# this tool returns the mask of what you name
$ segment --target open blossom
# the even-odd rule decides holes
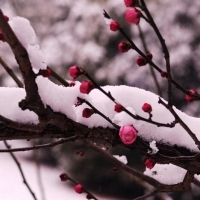
[[[137,131],[134,127],[130,125],[125,125],[127,126],[122,126],[119,131],[119,135],[121,139],[121,141],[125,144],[131,144],[136,140],[137,136]]]
[[[90,81],[88,80],[86,80],[82,82],[80,86],[80,92],[85,94],[89,94],[91,90],[95,88],[94,84]]]
[[[111,21],[110,26],[110,30],[115,31],[119,30],[120,26],[118,22],[114,21]]]
[[[146,103],[144,103],[142,107],[142,110],[145,112],[151,113],[152,112],[152,108],[150,104]]]
[[[118,45],[118,50],[123,53],[128,51],[132,48],[131,47],[130,43],[126,42],[120,42]]]
[[[90,116],[94,114],[94,110],[89,108],[84,108],[84,110],[82,112],[82,117],[87,118],[92,117]]]
[[[155,166],[156,162],[155,160],[151,158],[149,158],[145,159],[145,163],[144,161],[145,166],[149,169],[151,169]]]
[[[136,25],[139,23],[141,15],[141,13],[138,9],[134,8],[130,8],[132,9],[126,10],[125,14],[125,18],[126,22],[133,24],[137,24]]]
[[[137,5],[138,1],[139,0],[124,0],[124,2],[127,8],[128,7],[133,7]]]
[[[83,193],[84,189],[82,185],[81,184],[77,184],[74,188],[75,192],[79,194]]]
[[[189,102],[191,102],[197,100],[197,98],[191,95],[186,94],[185,99]],[[199,95],[198,94],[198,92],[194,89],[190,89],[189,92],[191,94]]]
[[[77,66],[73,66],[69,68],[69,73],[72,78],[76,79],[77,78],[84,73],[83,69],[82,71],[80,67]]]

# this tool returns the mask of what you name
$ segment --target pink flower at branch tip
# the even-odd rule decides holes
[[[86,80],[82,82],[80,86],[80,92],[84,94],[89,94],[91,90],[93,90],[95,88],[94,84],[90,81],[88,80]]]
[[[71,66],[69,69],[69,73],[72,78],[75,79],[77,78],[85,72],[79,67],[77,66]]]
[[[81,184],[77,184],[74,188],[75,192],[79,194],[83,193],[84,189],[82,185]]]
[[[152,108],[150,104],[146,103],[144,103],[142,107],[142,109],[144,112],[151,113],[152,112]]]
[[[126,22],[130,23],[131,24],[135,24],[137,25],[139,23],[141,15],[141,13],[138,9],[134,8],[130,8],[132,9],[126,10],[125,14],[125,18]]]
[[[144,166],[145,164],[146,168],[151,169],[155,166],[156,162],[155,160],[151,158],[147,158],[146,160],[145,158]]]
[[[125,125],[127,126],[122,126],[119,131],[119,135],[121,139],[121,141],[125,144],[131,144],[136,140],[137,136],[137,131],[134,127],[130,125]]]
[[[186,93],[185,99],[189,102],[193,102],[191,101],[199,100],[197,98],[191,95],[187,94]],[[190,89],[189,92],[190,94],[194,94],[199,96],[197,91],[194,89]]]
[[[124,0],[124,5],[125,3],[126,7],[133,7],[137,5],[138,4],[138,0]]]
[[[118,45],[118,50],[123,53],[124,53],[130,50],[131,48],[131,44],[127,42],[120,42]]]
[[[92,117],[90,116],[94,114],[94,110],[89,108],[84,108],[84,110],[82,112],[82,117],[87,118]]]
[[[118,22],[114,21],[111,21],[110,26],[110,30],[115,31],[119,30],[120,26]]]

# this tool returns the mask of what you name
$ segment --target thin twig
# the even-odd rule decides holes
[[[17,165],[23,179],[23,181],[29,191],[34,199],[34,200],[38,200],[37,199],[34,193],[30,187],[27,181],[26,180],[26,179],[20,164],[16,157],[15,156],[11,151],[10,154],[13,159]],[[4,141],[4,143],[8,150],[9,148],[10,150],[10,147],[6,141]]]
[[[162,97],[162,91],[158,82],[155,72],[153,67],[149,64],[149,68],[151,73],[156,87],[159,95],[160,96]],[[140,26],[140,24],[138,24],[139,35],[142,42],[143,47],[146,53],[150,52],[149,51],[147,48],[147,46],[143,32]]]
[[[172,103],[172,81],[171,72],[170,61],[170,57],[169,52],[164,39],[163,38],[161,34],[152,17],[146,5],[144,0],[142,0],[140,1],[143,7],[143,9],[149,20],[151,25],[153,28],[161,44],[163,51],[166,62],[167,75],[168,83],[168,104],[171,108],[173,104]]]
[[[21,82],[13,71],[6,63],[2,58],[1,56],[0,58],[0,64],[3,66],[7,73],[11,76],[18,86],[18,87],[23,88],[23,83]]]
[[[191,130],[183,121],[174,110],[173,108],[169,106],[160,98],[159,97],[159,102],[157,102],[165,106],[172,114],[175,118],[176,122],[178,122],[190,136],[193,140],[199,149],[200,149],[200,142],[196,136]]]
[[[0,152],[4,153],[11,152],[17,152],[26,151],[35,150],[43,148],[48,148],[56,146],[62,144],[66,143],[70,141],[74,141],[74,140],[78,139],[78,136],[74,136],[70,137],[66,139],[62,139],[58,141],[50,143],[39,145],[37,145],[30,147],[17,148],[9,149],[11,148],[7,149],[0,149]]]
[[[63,85],[66,87],[70,86],[68,85],[70,84],[66,81],[59,75],[51,68],[48,66],[47,68],[51,70],[52,74],[53,77],[57,80]]]
[[[147,119],[138,115],[135,115],[133,114],[128,110],[121,104],[123,107],[123,111],[127,113],[128,115],[137,120],[139,120],[147,122],[158,126],[159,127],[167,127],[171,128],[175,126],[175,122],[174,121],[170,123],[168,123],[166,124],[153,121],[150,117],[150,119]],[[98,89],[110,99],[116,104],[120,103],[118,102],[117,102],[110,92],[107,92],[99,86],[89,74],[85,71],[84,75],[94,84],[97,89]]]
[[[139,197],[138,197],[132,200],[144,200],[149,197],[156,195],[158,192],[158,190],[155,190],[150,193]]]

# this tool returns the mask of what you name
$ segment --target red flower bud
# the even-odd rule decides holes
[[[138,4],[138,0],[124,0],[124,2],[127,8],[128,7],[133,7],[137,5]]]
[[[151,113],[152,112],[152,108],[150,104],[146,103],[144,103],[142,107],[142,110],[145,112]]]
[[[76,79],[77,78],[85,72],[79,67],[77,66],[73,66],[69,68],[69,73],[72,78]]]
[[[189,102],[191,102],[199,99],[195,98],[197,97],[187,94],[186,94],[185,99]],[[199,95],[198,94],[198,92],[194,89],[190,89],[189,92],[191,94]]]
[[[89,94],[91,90],[95,88],[94,84],[90,81],[88,80],[86,80],[82,82],[80,86],[80,92],[85,94]]]
[[[124,110],[123,106],[119,104],[116,104],[114,110],[119,113],[120,112]]]
[[[119,22],[113,21],[110,23],[110,30],[115,31],[119,30],[120,26],[118,23]]]
[[[163,71],[162,70],[161,75],[163,78],[166,77],[167,77],[167,72]]]
[[[138,9],[134,8],[131,9],[127,10],[126,9],[125,16],[126,22],[130,23],[131,24],[135,24],[137,25],[139,23],[141,15],[141,13]]]
[[[139,56],[136,61],[136,64],[139,66],[143,66],[147,64],[147,63],[146,59],[140,56]]]
[[[52,75],[52,71],[49,69],[45,69],[47,70],[40,70],[40,72],[39,75],[40,73],[43,77],[47,77],[47,78],[51,76]]]
[[[84,109],[82,113],[82,117],[87,118],[92,117],[90,116],[94,114],[94,110],[93,109],[85,108]]]
[[[69,83],[69,87],[71,87],[75,86],[75,82],[73,81]]]
[[[156,162],[155,160],[151,158],[147,158],[144,163],[144,166],[145,164],[146,168],[151,169],[155,166]]]
[[[147,53],[146,55],[151,61],[153,57],[154,56],[150,53]]]
[[[4,14],[4,19],[7,21],[9,21],[9,17],[5,15]]]
[[[83,193],[84,189],[82,185],[81,184],[77,184],[74,188],[75,192],[79,194]]]
[[[63,174],[60,174],[60,177],[61,181],[67,181],[68,177],[69,176],[65,173],[61,173]]]
[[[5,38],[1,30],[0,31],[0,40],[4,42],[6,42]]]
[[[126,42],[120,42],[118,45],[118,50],[123,53],[128,51],[132,48],[131,47],[130,43]]]

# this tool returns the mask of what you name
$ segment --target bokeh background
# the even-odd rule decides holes
[[[131,51],[124,53],[120,53],[117,48],[119,42],[125,40],[120,33],[110,31],[104,20],[103,13],[103,8],[107,11],[111,17],[121,23],[126,32],[140,49],[144,51],[137,26],[127,24],[124,19],[124,13],[126,8],[122,0],[78,0],[74,1],[66,0],[53,0],[49,1],[41,0],[10,0],[8,1],[0,0],[0,6],[4,13],[11,18],[15,16],[20,16],[29,19],[38,37],[38,43],[46,57],[47,64],[65,79],[71,80],[68,74],[68,70],[71,65],[79,65],[90,73],[100,85],[127,85],[145,89],[161,95],[165,98],[167,93],[167,82],[156,71],[156,76],[160,87],[161,93],[159,93],[148,65],[143,67],[139,67],[134,63],[138,56],[137,52]],[[199,82],[200,32],[200,1],[196,0],[178,0],[174,1],[162,0],[148,0],[146,2],[153,17],[166,42],[169,49],[172,69],[172,75],[174,79],[186,89],[194,88],[199,91]],[[82,183],[90,190],[98,195],[106,197],[107,199],[126,200],[132,199],[147,192],[142,187],[129,176],[122,172],[112,172],[113,166],[95,153],[87,149],[83,157],[76,154],[76,152],[85,150],[85,146],[81,143],[75,142],[45,150],[41,150],[37,151],[37,156],[41,164],[65,170],[75,179]],[[152,28],[141,18],[140,26],[144,34],[148,49],[153,55],[153,60],[161,69],[165,70],[165,64],[161,46]],[[185,99],[185,95],[174,87],[173,89],[174,101],[175,106],[189,115],[199,117],[200,106],[198,102],[188,103]],[[130,165],[144,172],[143,160],[144,158],[136,153],[127,151],[119,148],[110,148],[109,150],[115,154],[122,155],[126,154]],[[6,43],[0,42],[0,55],[19,77],[21,77],[17,64],[14,59],[14,57]],[[4,69],[0,67],[0,86],[16,87],[16,83],[8,76]],[[189,192],[181,192],[183,193],[169,194],[169,197],[159,196],[152,199],[188,199]],[[24,158],[34,161],[34,153],[30,153]],[[197,190],[194,187],[194,200],[199,198]],[[33,141],[37,143],[51,142],[49,141]],[[69,184],[65,187],[74,187]],[[56,80],[51,80],[58,84]]]

